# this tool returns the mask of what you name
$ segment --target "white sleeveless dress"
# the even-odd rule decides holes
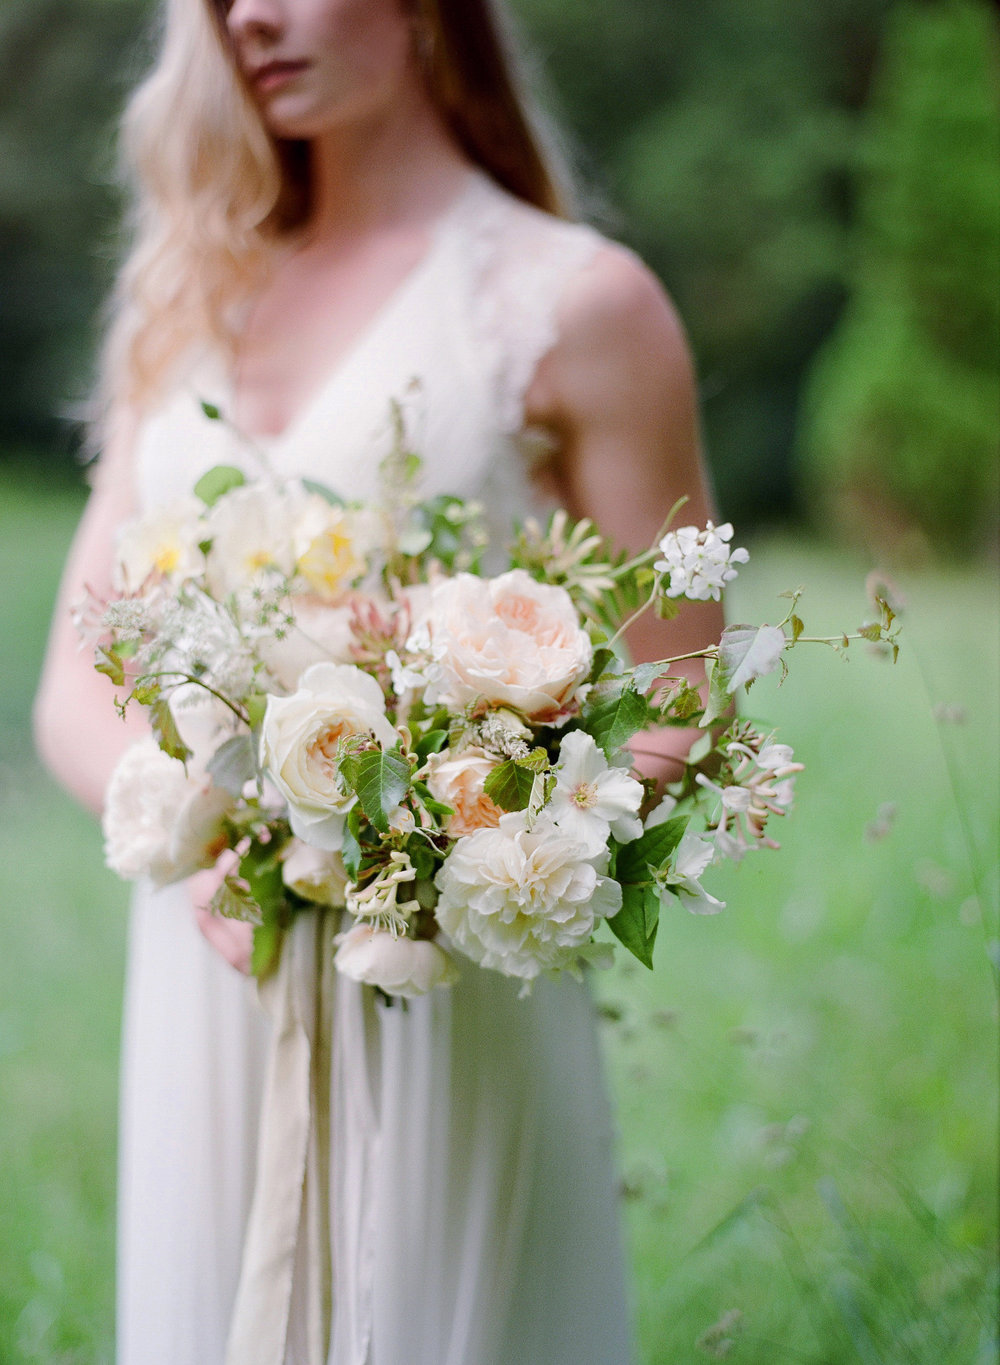
[[[328,967],[334,916],[302,916],[289,937],[278,976],[259,997],[199,936],[182,888],[138,889],[133,908],[125,1020],[119,1204],[118,1365],[591,1365],[625,1365],[632,1359],[610,1119],[590,997],[578,983],[542,981],[521,1001],[517,983],[466,964],[455,987],[390,1009]],[[278,474],[313,476],[353,498],[372,495],[378,462],[389,445],[388,402],[411,392],[427,490],[480,498],[497,537],[532,505],[522,399],[539,360],[555,339],[555,309],[567,282],[604,241],[589,228],[554,219],[522,204],[475,170],[436,227],[426,254],[281,437],[259,442]],[[201,364],[144,425],[135,452],[140,503],[148,507],[189,490],[203,469],[220,462],[248,463],[229,429],[204,419],[200,398],[228,407],[226,380],[211,364]]]

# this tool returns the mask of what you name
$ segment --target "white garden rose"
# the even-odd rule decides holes
[[[508,705],[537,722],[558,719],[591,668],[592,646],[567,592],[558,586],[538,583],[518,568],[490,580],[463,573],[435,585],[426,624],[438,673],[438,691],[444,701],[458,708],[481,699],[492,705]]]
[[[621,889],[617,882],[600,874],[576,840],[567,837],[543,817],[529,831],[522,813],[503,816],[497,829],[481,830],[458,841],[435,879],[440,895],[435,916],[457,949],[482,966],[530,981],[541,972],[575,968],[586,951],[598,919],[615,915],[621,907]]]
[[[293,839],[283,852],[281,868],[283,884],[304,898],[318,904],[341,907],[345,904],[345,891],[349,879],[340,854],[312,847],[298,839]]]
[[[447,751],[430,759],[426,785],[435,799],[452,807],[453,814],[445,819],[444,831],[453,838],[468,835],[479,829],[497,827],[504,812],[485,794],[484,784],[497,763],[497,759],[486,754],[482,749],[471,748],[457,754]]]
[[[262,729],[259,759],[288,803],[291,828],[298,837],[318,848],[334,852],[342,847],[344,821],[357,798],[342,785],[337,762],[338,745],[350,735],[370,736],[385,748],[393,748],[399,736],[386,717],[383,694],[376,680],[355,666],[320,663],[309,667],[302,676],[297,691],[287,698],[269,696]]]
[[[127,880],[147,876],[158,886],[186,878],[201,868],[212,866],[227,844],[222,822],[234,803],[231,796],[162,751],[152,737],[143,737],[128,748],[113,772],[106,792],[103,819],[106,863]]]
[[[339,937],[339,945],[333,961],[337,970],[350,978],[379,988],[389,995],[411,998],[425,994],[436,987],[452,985],[458,978],[456,964],[436,942],[397,935],[368,923],[358,923]]]
[[[127,522],[119,532],[113,569],[113,584],[116,591],[125,594],[136,593],[152,575],[177,582],[200,573],[204,565],[204,557],[198,543],[205,538],[201,517],[205,507],[198,498],[188,496],[176,499],[161,508]]]

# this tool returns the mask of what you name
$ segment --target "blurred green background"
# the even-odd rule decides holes
[[[776,723],[807,766],[780,854],[760,854],[715,879],[730,908],[711,922],[680,915],[662,927],[655,976],[624,970],[600,983],[618,1105],[640,1332],[645,1365],[714,1359],[817,1365],[989,1365],[996,1360],[998,626],[996,514],[1000,402],[1000,84],[996,9],[985,0],[622,0],[517,0],[549,103],[569,132],[598,221],[654,264],[684,315],[700,372],[706,437],[721,508],[753,555],[730,600],[732,618],[778,620],[780,590],[806,584],[801,610],[811,634],[858,626],[866,571],[890,568],[907,600],[903,656],[894,670],[878,659],[800,656],[784,690],[758,684],[746,709]],[[58,570],[82,502],[74,416],[90,385],[96,315],[118,255],[112,124],[124,92],[147,60],[148,0],[3,0],[0,21],[0,375],[0,932],[0,1363],[111,1361],[114,1113],[126,893],[102,867],[96,829],[39,771],[27,721]]]

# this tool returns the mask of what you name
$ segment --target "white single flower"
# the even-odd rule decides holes
[[[226,845],[224,818],[233,806],[232,796],[163,752],[152,737],[143,737],[128,748],[113,771],[106,791],[102,824],[107,865],[127,880],[147,876],[158,886],[186,878],[203,867],[212,866]]]
[[[113,583],[117,592],[135,594],[152,575],[175,582],[199,575],[204,567],[204,558],[198,543],[204,539],[203,504],[192,495],[171,501],[163,507],[125,523],[118,534],[113,571]]]
[[[654,570],[669,575],[669,582],[664,594],[670,598],[684,596],[692,600],[719,600],[723,586],[737,576],[736,564],[748,562],[749,554],[745,548],[730,549],[729,544],[733,534],[732,524],[727,522],[717,527],[709,520],[704,531],[690,525],[667,533],[658,544],[663,558],[654,563]]]
[[[611,767],[591,736],[580,730],[573,730],[563,738],[554,772],[556,783],[546,810],[563,834],[580,842],[589,858],[598,855],[606,848],[609,834],[624,843],[638,838],[642,833],[642,824],[638,814],[644,793],[642,785],[621,768]]]
[[[334,852],[342,847],[345,816],[357,799],[345,786],[339,772],[338,753],[342,741],[355,735],[372,737],[385,748],[393,748],[399,736],[386,717],[383,693],[375,679],[355,666],[320,663],[307,668],[294,695],[286,698],[269,696],[260,741],[260,761],[288,803],[292,831],[307,843]]]
[[[615,915],[621,907],[621,887],[586,859],[582,846],[544,819],[539,819],[529,831],[521,814],[504,816],[498,829],[482,829],[458,841],[435,879],[440,894],[435,916],[457,949],[481,965],[529,981],[540,973],[577,969],[580,958],[589,956],[589,941],[599,919]]]
[[[257,482],[232,489],[216,501],[205,516],[203,538],[212,541],[207,556],[207,581],[212,594],[220,600],[245,588],[263,575],[276,574],[285,579],[292,579],[300,560],[323,534],[335,509],[317,494],[311,494],[298,482],[279,485]],[[317,568],[318,582],[323,578],[323,565]]]
[[[315,903],[337,907],[345,905],[345,895],[348,877],[340,854],[315,848],[297,839],[293,839],[283,852],[281,866],[283,884],[304,898]]]
[[[700,883],[700,878],[715,856],[714,844],[688,829],[684,833],[676,850],[671,866],[663,877],[663,883],[674,891],[684,906],[693,913],[704,914],[713,914],[725,909],[725,903],[706,892]]]
[[[519,568],[489,580],[462,573],[435,585],[425,626],[430,638],[432,657],[440,663],[439,697],[458,709],[481,700],[491,705],[508,706],[540,723],[561,718],[590,670],[592,646],[568,593],[560,587],[537,582]]]
[[[360,922],[338,937],[338,946],[334,959],[336,969],[349,978],[379,988],[388,995],[410,998],[425,994],[433,989],[452,985],[458,978],[458,971],[454,962],[436,942],[393,934],[369,922]]]

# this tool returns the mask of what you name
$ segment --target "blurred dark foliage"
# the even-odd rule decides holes
[[[706,435],[722,511],[745,522],[797,511],[791,463],[802,379],[849,295],[853,179],[863,113],[892,0],[826,0],[822,6],[771,0],[512,0],[557,117],[567,129],[604,228],[637,248],[663,278],[687,324],[701,379]],[[140,38],[153,10],[148,0],[5,0],[0,16],[0,61],[19,76],[0,91],[0,356],[6,383],[0,410],[0,449],[71,447],[64,416],[67,402],[87,391],[96,310],[110,278],[116,213],[110,128],[123,92],[140,66]]]

